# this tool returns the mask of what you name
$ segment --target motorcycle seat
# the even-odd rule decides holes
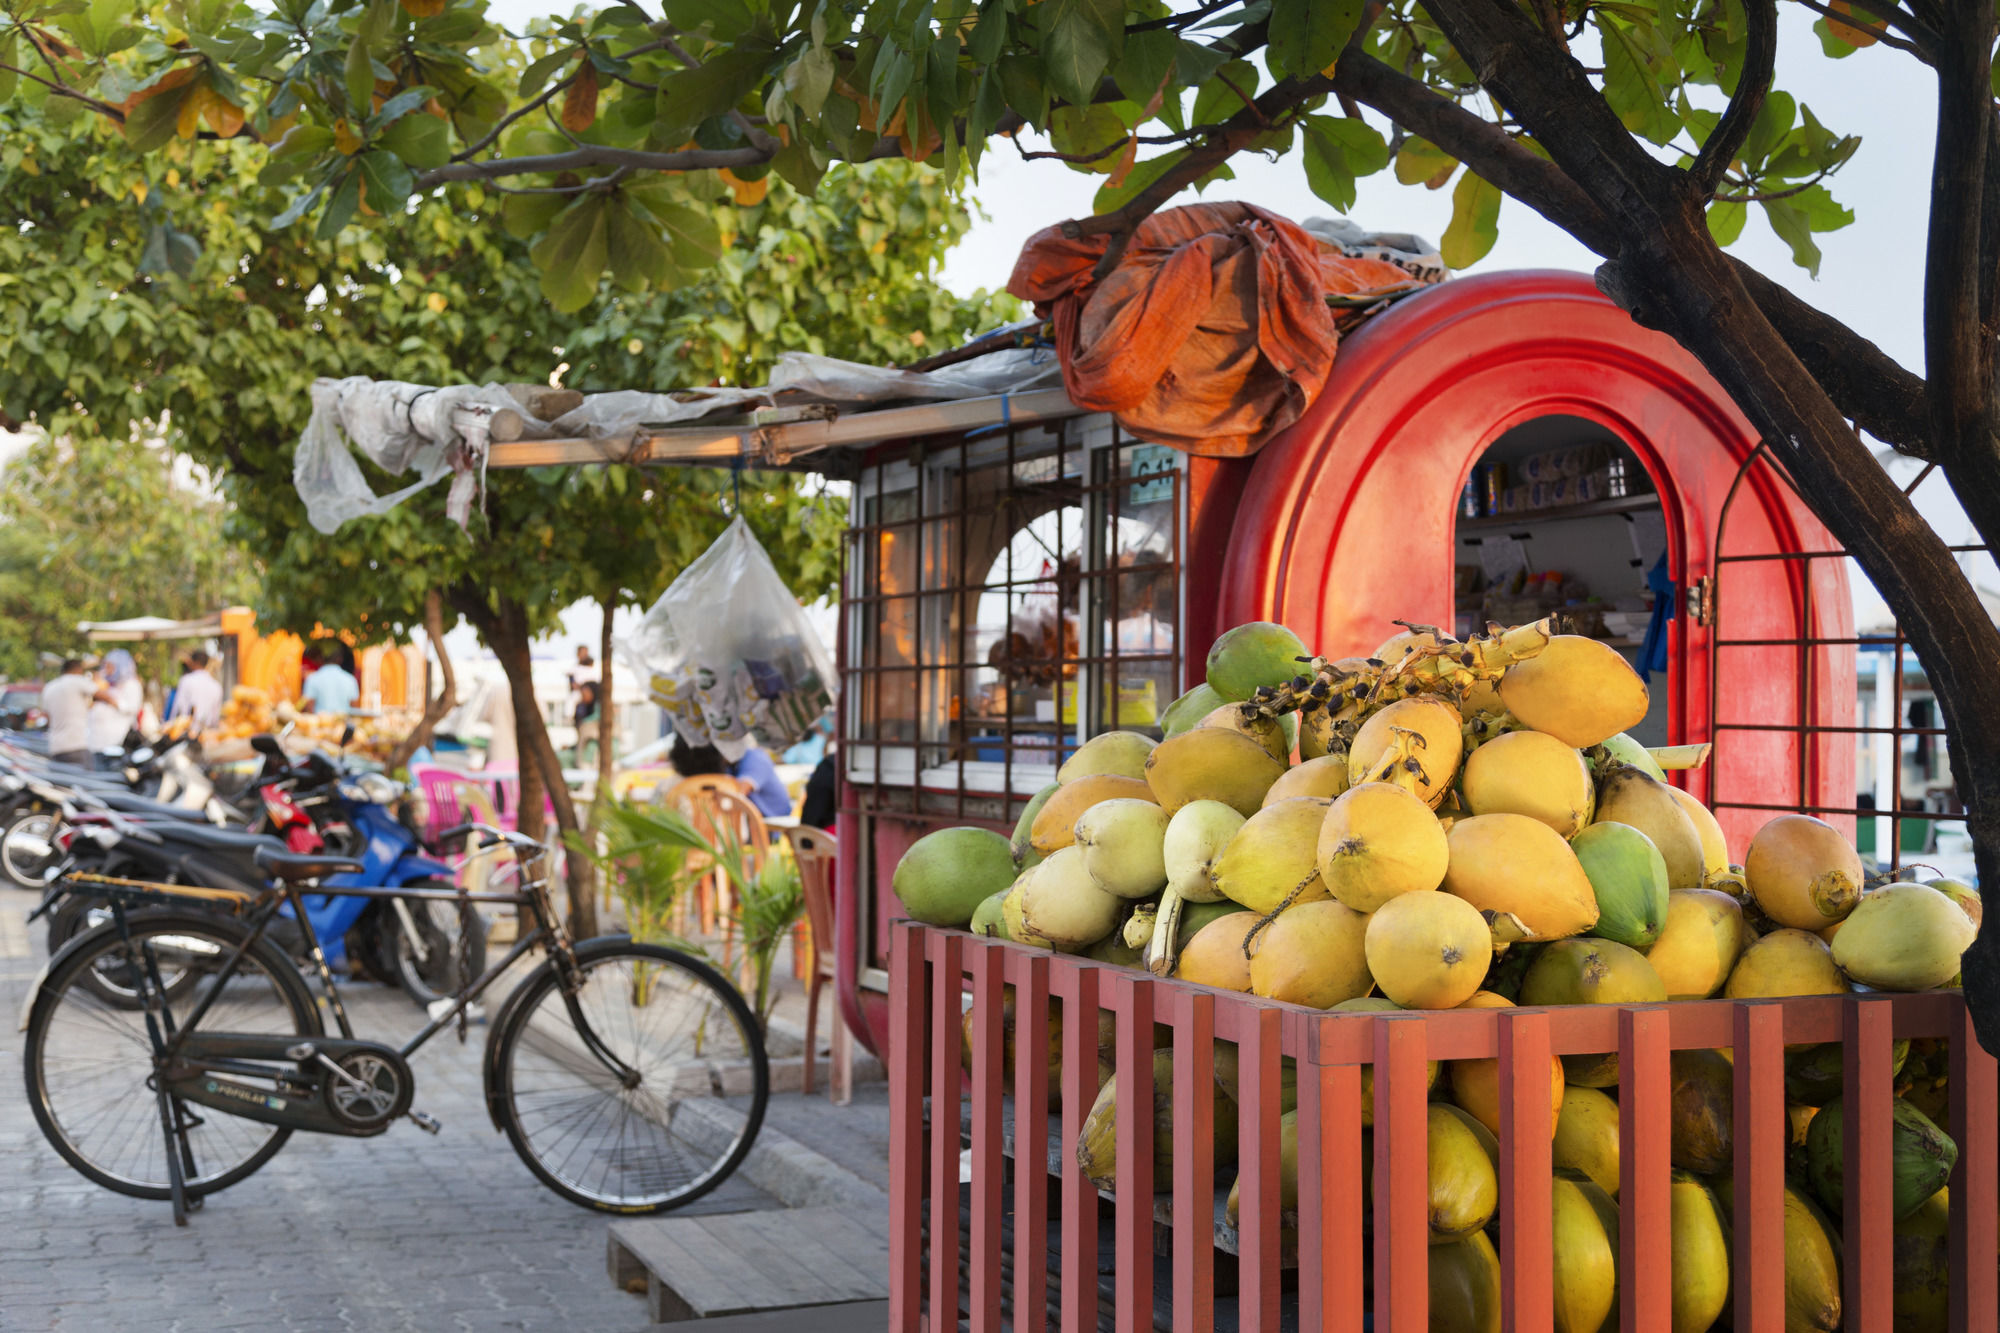
[[[194,846],[228,852],[254,851],[262,848],[283,849],[277,840],[265,835],[221,828],[203,823],[175,820],[159,823],[147,823],[146,829],[164,840],[185,846]]]
[[[295,854],[282,851],[270,846],[259,846],[253,856],[258,868],[277,878],[289,881],[320,879],[334,874],[357,873],[365,869],[363,863],[355,859],[319,854]]]
[[[120,814],[154,816],[184,821],[207,822],[202,809],[179,806],[126,792],[92,791],[90,797]]]

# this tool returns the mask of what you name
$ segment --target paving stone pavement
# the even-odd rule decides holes
[[[445,1122],[436,1138],[405,1122],[367,1141],[298,1133],[259,1174],[211,1198],[186,1228],[174,1228],[168,1206],[104,1191],[71,1170],[42,1138],[23,1095],[20,1017],[30,982],[44,960],[42,926],[29,927],[26,957],[19,932],[0,933],[0,1331],[7,1333],[191,1333],[224,1330],[482,1333],[486,1330],[582,1330],[622,1333],[647,1326],[644,1297],[614,1290],[605,1269],[607,1218],[565,1202],[536,1183],[486,1115],[479,1077],[486,1027],[474,1026],[464,1047],[443,1033],[415,1057],[416,1106]],[[423,1015],[400,991],[360,982],[342,989],[359,1036],[400,1040],[420,1029]],[[687,1212],[780,1207],[738,1175]],[[0,912],[17,925],[34,896],[0,887]],[[496,1007],[509,982],[504,979],[489,996]]]

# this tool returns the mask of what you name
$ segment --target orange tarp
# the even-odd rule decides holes
[[[1220,201],[1162,210],[1143,221],[1117,267],[1100,285],[1091,276],[1108,243],[1104,235],[1067,239],[1058,225],[1030,237],[1018,260],[1007,289],[1052,322],[1068,395],[1079,407],[1113,413],[1122,425],[1146,439],[1210,457],[1245,457],[1302,416],[1326,382],[1339,335],[1325,295],[1400,291],[1421,283],[1390,262],[1347,256],[1290,221],[1250,204]]]

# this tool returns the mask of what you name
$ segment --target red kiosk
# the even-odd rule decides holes
[[[950,432],[881,434],[857,453],[841,627],[840,991],[848,1023],[874,1049],[884,1040],[892,868],[908,844],[939,825],[976,822],[1005,831],[1076,743],[1112,726],[1148,729],[1169,700],[1202,676],[1207,647],[1222,627],[1252,619],[1280,619],[1327,656],[1365,654],[1395,631],[1395,619],[1452,626],[1470,582],[1558,574],[1616,607],[1662,570],[1675,590],[1643,739],[1652,745],[1715,741],[1715,759],[1688,777],[1739,848],[1772,809],[1815,810],[1853,820],[1854,736],[1855,706],[1855,641],[1845,561],[1717,384],[1673,341],[1639,327],[1579,274],[1535,271],[1456,279],[1402,301],[1343,340],[1328,384],[1305,417],[1250,460],[1211,461],[1148,445],[1048,394],[963,402]],[[1484,471],[1579,446],[1610,462],[1617,494],[1467,518],[1461,507]],[[1644,614],[1612,611],[1596,632],[1637,658]]]

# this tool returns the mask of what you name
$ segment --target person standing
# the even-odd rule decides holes
[[[188,718],[193,731],[197,734],[220,726],[223,691],[221,684],[208,670],[210,658],[206,651],[197,649],[186,657],[187,671],[178,684],[168,714],[168,723],[183,717]]]
[[[86,671],[84,660],[70,657],[63,662],[60,675],[44,687],[41,694],[41,706],[48,719],[47,739],[49,758],[54,762],[84,767],[92,765],[88,737],[88,715],[99,688]]]
[[[301,700],[304,712],[326,715],[344,715],[354,707],[359,695],[359,685],[354,675],[338,662],[324,660],[318,648],[308,648],[303,656],[302,665],[308,672],[301,688]]]
[[[106,654],[102,666],[101,679],[88,714],[88,747],[97,756],[123,749],[128,735],[137,726],[144,699],[144,689],[131,654],[125,649],[115,649]]]

